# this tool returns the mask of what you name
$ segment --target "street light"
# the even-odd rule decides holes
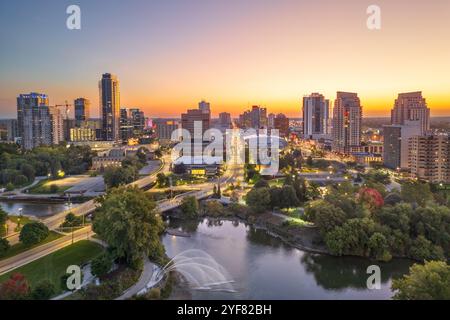
[[[21,225],[20,224],[22,216],[22,210],[24,209],[20,208],[18,209],[19,213],[19,216],[17,220],[18,222],[17,226],[20,230]]]

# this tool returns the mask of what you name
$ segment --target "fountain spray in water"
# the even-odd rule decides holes
[[[147,287],[147,290],[159,283],[164,277],[164,276],[172,271],[176,271],[184,277],[192,289],[197,290],[222,291],[225,292],[235,292],[232,283],[234,282],[224,267],[219,264],[216,260],[204,251],[195,249],[191,249],[183,252],[177,255],[163,268],[153,273],[152,279]]]

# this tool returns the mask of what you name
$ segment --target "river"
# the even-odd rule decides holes
[[[8,214],[13,215],[20,215],[20,209],[22,209],[22,214],[24,215],[40,217],[45,217],[53,215],[63,211],[67,210],[76,206],[76,204],[72,204],[70,207],[65,203],[56,203],[28,202],[20,201],[22,202],[10,201],[0,201],[0,205]]]
[[[170,227],[177,227],[186,232],[190,232],[191,237],[176,237],[169,235],[163,236],[163,242],[169,257],[173,257],[179,253],[189,249],[201,249],[210,255],[227,270],[234,281],[233,285],[235,292],[218,292],[190,290],[193,299],[286,299],[290,300],[319,299],[390,299],[393,294],[390,288],[392,279],[405,274],[412,263],[408,260],[396,259],[388,263],[380,263],[361,258],[345,257],[333,257],[325,255],[308,253],[288,246],[279,240],[269,235],[263,230],[258,230],[248,226],[241,222],[221,221],[212,222],[207,219],[200,222],[182,222],[171,219]],[[368,290],[366,283],[368,277],[366,273],[367,267],[374,264],[380,265],[381,271],[381,290]]]

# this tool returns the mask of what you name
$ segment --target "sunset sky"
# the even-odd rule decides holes
[[[0,118],[16,116],[16,97],[19,93],[40,92],[49,94],[51,104],[60,104],[78,97],[90,98],[94,115],[98,112],[98,82],[104,72],[114,73],[119,77],[121,90],[121,106],[126,107],[141,107],[149,116],[177,116],[186,109],[194,107],[203,98],[211,103],[213,114],[226,110],[235,116],[254,104],[264,105],[273,113],[283,112],[292,117],[300,117],[302,95],[318,91],[333,100],[337,91],[358,92],[367,116],[387,116],[398,92],[423,91],[433,115],[450,115],[450,1],[446,0],[327,0],[69,0],[19,0],[0,2]],[[74,31],[66,29],[66,7],[72,4],[80,4],[82,15],[82,30]],[[366,8],[372,4],[380,5],[382,12],[382,28],[378,31],[368,30]]]

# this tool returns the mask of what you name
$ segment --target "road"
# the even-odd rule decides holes
[[[61,212],[50,217],[43,219],[42,222],[47,225],[50,230],[55,230],[64,222],[65,218],[68,213],[72,213],[77,216],[81,216],[86,215],[94,211],[96,207],[96,203],[95,200],[90,200],[69,210]],[[169,169],[169,159],[167,156],[163,158],[163,164],[159,170],[154,173],[135,182],[129,185],[135,185],[139,187],[139,188],[143,188],[155,182],[157,173],[162,172],[168,173]],[[7,238],[10,244],[13,245],[19,242],[19,235],[15,234]]]
[[[32,262],[54,252],[79,241],[89,239],[93,234],[91,227],[87,227],[73,232],[73,237],[71,233],[56,240],[38,247],[32,249],[14,256],[10,258],[0,261],[0,275],[7,273],[22,266]]]
[[[72,234],[64,236],[59,239],[41,246],[32,249],[7,259],[0,261],[0,275],[6,273],[38,259],[63,248],[75,242],[88,238],[94,234],[90,227],[81,230],[74,232],[72,240]],[[178,196],[173,199],[159,203],[158,207],[161,213],[175,208],[179,206],[183,198],[187,196],[194,196],[198,199],[206,198],[213,193],[214,183],[210,182],[204,186],[203,190],[191,192]],[[243,166],[239,165],[230,165],[225,173],[219,180],[221,184],[236,182],[238,178],[243,176]],[[154,174],[139,180],[131,184],[140,188],[143,188],[151,184],[155,181],[157,172],[168,172],[170,162],[166,158],[163,162],[163,166]],[[94,200],[91,200],[69,211],[78,216],[85,215],[95,210],[96,204]],[[64,220],[68,212],[63,212],[48,218],[42,221],[52,230],[57,229]],[[7,239],[13,244],[18,242],[18,234]]]

